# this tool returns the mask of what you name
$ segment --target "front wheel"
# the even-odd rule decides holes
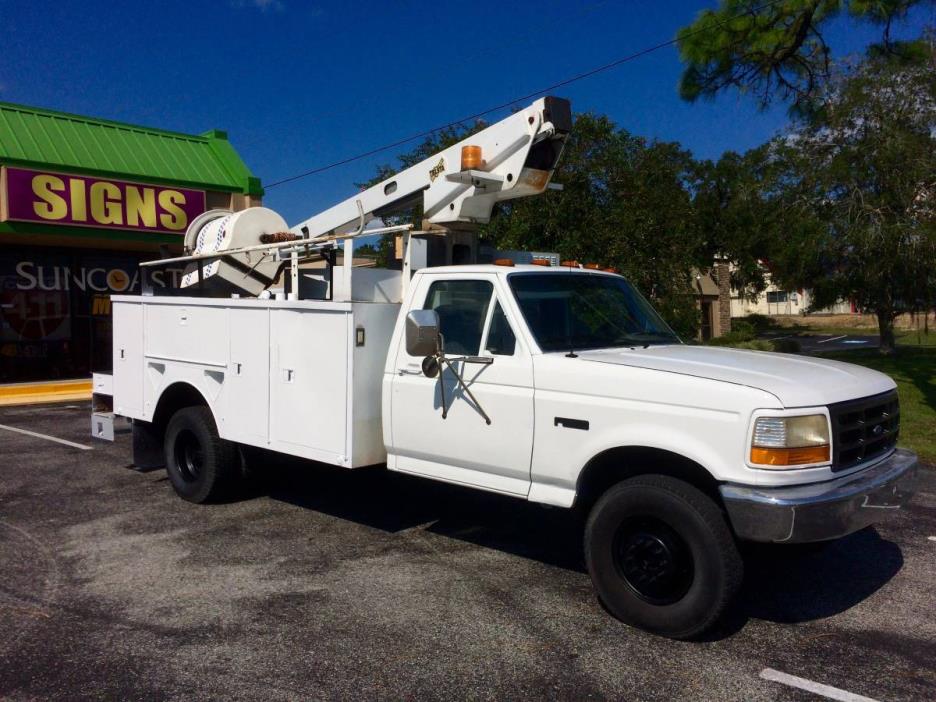
[[[169,421],[164,440],[165,461],[170,482],[178,495],[188,501],[198,503],[216,500],[228,496],[239,478],[239,452],[236,445],[219,437],[216,425],[209,409],[203,406],[193,406],[179,409]]]
[[[645,475],[626,480],[610,488],[593,507],[585,529],[585,554],[589,572],[600,600],[616,618],[640,628],[675,639],[691,639],[701,634],[716,622],[739,588],[743,575],[743,564],[730,529],[715,502],[696,488],[683,481],[665,476]]]

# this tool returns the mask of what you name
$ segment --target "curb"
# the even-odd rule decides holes
[[[0,406],[48,403],[67,401],[86,401],[91,399],[92,389],[92,379],[67,380],[27,383],[19,383],[0,385]]]

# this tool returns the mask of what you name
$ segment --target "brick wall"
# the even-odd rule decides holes
[[[716,325],[717,329],[713,329],[713,336],[719,336],[724,335],[731,331],[731,298],[730,275],[729,265],[726,260],[716,259],[713,274],[718,286],[719,291],[716,318]]]

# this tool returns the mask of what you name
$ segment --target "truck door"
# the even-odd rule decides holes
[[[432,379],[421,372],[422,358],[409,356],[402,340],[397,353],[391,400],[391,467],[401,471],[517,495],[526,495],[529,489],[534,420],[532,358],[515,331],[516,326],[499,297],[496,276],[445,277],[424,276],[416,293],[414,308],[434,309],[438,313],[447,356],[484,355],[494,359],[489,366],[459,362],[454,365],[491,421],[488,425],[476,406],[459,387],[453,373],[447,369]],[[449,408],[447,419],[442,419],[442,382]]]

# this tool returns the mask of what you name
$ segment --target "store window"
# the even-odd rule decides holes
[[[145,256],[132,254],[32,247],[24,247],[0,252],[0,383],[87,377],[93,372],[109,372],[112,364],[112,337],[111,294],[137,294],[140,288],[139,263]]]

